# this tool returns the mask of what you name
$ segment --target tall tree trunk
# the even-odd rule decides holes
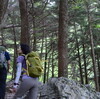
[[[41,44],[42,42],[41,47],[41,56],[40,57],[42,58],[43,51],[44,45],[44,30],[43,32],[42,36],[42,40]]]
[[[98,72],[99,75],[98,77],[99,87],[99,92],[100,90],[100,53],[97,53],[97,58],[98,70],[99,74]]]
[[[3,19],[6,12],[6,11],[8,5],[8,1],[10,0],[0,0],[0,24],[1,24]]]
[[[85,69],[84,67],[85,73],[85,84],[88,84],[88,77],[87,70],[86,57],[85,48],[85,44],[83,44],[83,55],[84,65]]]
[[[76,75],[77,70],[76,72],[76,66],[74,62],[72,62],[71,65],[72,77],[73,80],[76,80],[77,76]]]
[[[37,44],[36,46],[37,42],[36,31],[36,24],[35,19],[34,6],[34,0],[31,0],[32,10],[32,14],[31,12],[32,15],[33,27],[32,26],[33,30],[33,36],[32,34],[33,38],[33,50],[36,51],[37,49]]]
[[[52,52],[51,53],[52,57],[51,61],[53,62],[51,62],[52,66],[51,64],[52,68],[52,77],[54,77],[54,49],[53,38],[54,36],[52,32],[51,41],[51,46]]]
[[[45,33],[45,28],[43,27],[42,40],[41,44],[42,42],[41,47],[41,57],[42,57],[44,45],[44,39],[45,35],[46,31]],[[43,20],[43,25],[45,25],[45,21],[44,23],[45,20]]]
[[[81,83],[84,84],[83,76],[83,72],[81,62],[80,51],[78,39],[76,38],[77,51],[78,53],[77,52],[78,56],[79,62],[78,60],[79,64],[80,75],[81,79]]]
[[[15,78],[16,74],[16,63],[17,51],[17,46],[16,41],[17,43],[16,38],[16,31],[14,25],[15,20],[13,19],[16,18],[11,16],[11,15],[9,15],[11,18],[12,28],[12,32],[14,39],[13,37],[14,43],[14,54],[13,67],[12,79]],[[13,14],[14,16],[14,13]]]
[[[1,24],[3,19],[7,9],[8,3],[9,0],[0,0],[0,26]],[[4,44],[3,37],[3,30],[1,29],[1,25],[0,28],[0,33],[1,39],[1,43]]]
[[[51,58],[51,54],[50,53],[48,60],[48,64],[47,75],[47,82],[49,78],[50,66],[51,60],[50,62]]]
[[[82,43],[83,49],[83,54],[84,66],[85,78],[85,84],[88,84],[88,78],[87,67],[86,58],[86,54],[85,49],[86,51],[85,44],[85,38],[83,37],[82,39],[83,43],[82,41],[83,45]],[[82,25],[81,28],[82,35],[85,35],[84,31],[83,33]]]
[[[36,43],[37,43],[36,31],[35,28],[36,28],[35,25],[35,19],[34,17],[33,26],[33,35],[34,39],[33,44],[33,50],[36,51],[37,47]]]
[[[75,33],[75,37],[76,41],[77,51],[79,53],[77,53],[79,61],[78,60],[80,73],[81,83],[84,84],[83,77],[83,72],[81,63],[80,50],[79,45],[80,47],[78,39],[76,33],[77,35],[77,32],[75,22],[74,23]]]
[[[86,2],[85,1],[87,10],[88,22],[89,31],[90,37],[91,49],[92,59],[93,65],[94,75],[94,79],[97,92],[98,91],[99,91],[98,77],[97,73],[96,64],[95,55],[94,51],[94,47],[93,36],[92,32],[91,21],[90,10],[88,2]]]
[[[11,76],[13,77],[11,78],[15,78],[16,74],[16,63],[17,51],[17,49],[16,38],[16,34],[14,26],[13,28],[14,40],[14,55],[13,68],[13,73],[15,73]],[[14,77],[13,76],[14,75]]]
[[[54,63],[54,50],[52,48],[52,77],[54,77],[54,68],[55,70]]]
[[[46,67],[47,63],[45,61],[44,66],[44,77],[43,81],[45,84],[46,81],[46,76],[47,78],[46,74],[47,76],[46,70],[47,72],[47,65]],[[47,60],[47,38],[45,36],[46,41],[45,39],[45,49],[46,47],[45,52],[45,60]]]
[[[28,44],[29,46],[30,42],[30,38],[29,27],[28,17],[27,4],[27,0],[19,0],[19,4],[21,17],[21,43]]]
[[[14,40],[14,60],[13,64],[14,74],[14,79],[15,77],[16,73],[15,75],[16,67],[16,60],[17,54],[17,50],[16,37],[16,32],[14,26],[13,28]]]
[[[60,0],[59,11],[59,24],[58,39],[58,77],[65,76],[67,77],[68,75],[68,64],[67,49],[67,38],[68,24],[68,7],[67,9],[68,5],[68,0]]]
[[[1,39],[1,43],[3,46],[5,42],[4,41],[4,35],[3,30],[2,28],[0,32]]]

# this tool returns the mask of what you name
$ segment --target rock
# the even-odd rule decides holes
[[[53,78],[49,79],[49,81],[45,84],[39,87],[39,99],[100,99],[100,93],[95,91],[91,86],[87,85],[83,85],[76,82],[72,80],[66,79],[68,78],[61,77],[59,78]]]
[[[44,84],[40,82],[39,83],[39,88],[38,99],[100,99],[100,92],[96,92],[95,89],[94,89],[89,85],[83,85],[79,83],[72,80],[66,79],[68,78],[61,77],[59,78],[50,78],[48,82]],[[13,81],[11,81],[7,83],[6,98],[4,99],[11,99],[13,97],[14,93],[9,92],[9,88],[11,88],[13,84]],[[23,96],[24,97],[27,95]]]

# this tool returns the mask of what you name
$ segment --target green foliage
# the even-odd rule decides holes
[[[86,62],[86,63],[88,74],[89,83],[93,85],[94,87],[94,82],[93,77],[94,77],[92,60],[91,53],[91,47],[90,40],[89,27],[88,14],[86,6],[89,5],[89,9],[91,18],[91,25],[94,42],[95,54],[99,53],[100,51],[100,49],[99,50],[98,46],[100,47],[100,7],[99,0],[69,0],[68,3],[68,16],[69,14],[68,23],[68,41],[67,39],[68,45],[68,56],[69,60],[68,67],[68,77],[69,77],[75,80],[80,81],[79,63],[78,50],[78,46],[79,48],[80,56],[81,60],[82,70],[84,71],[83,45],[85,46]],[[53,65],[54,67],[54,76],[57,77],[58,75],[58,53],[57,49],[58,33],[58,28],[59,22],[58,24],[59,16],[59,0],[34,0],[34,2],[32,3],[28,2],[30,6],[28,6],[30,30],[30,37],[31,47],[32,49],[34,44],[35,46],[34,39],[35,37],[36,41],[36,46],[37,50],[41,55],[41,57],[44,61],[47,53],[47,58],[48,62],[46,64],[46,79],[49,73],[48,78],[52,77]],[[20,18],[20,14],[18,6],[10,14],[12,15],[8,16],[7,23],[7,25],[12,25],[12,21],[14,24],[15,25],[19,25],[19,27],[15,27],[16,40],[17,44],[20,42],[20,36],[21,30],[20,26],[21,22]],[[13,57],[14,51],[14,46],[13,48],[14,40],[14,32],[12,27],[4,30],[3,31],[4,43],[9,46],[10,46],[8,50],[11,54]],[[43,77],[39,79],[41,80],[39,81],[43,81]],[[10,3],[11,6],[15,1]],[[83,76],[84,80],[85,82],[85,76]],[[32,5],[33,3],[34,8],[32,8],[32,7]],[[98,70],[98,66],[96,62],[97,68]],[[10,77],[11,76],[8,76],[8,80]],[[12,56],[12,60],[13,62],[13,58]],[[96,60],[97,62],[97,58],[96,56]],[[45,62],[44,65],[45,67]]]
[[[100,24],[98,24],[94,27],[99,28],[100,28]]]

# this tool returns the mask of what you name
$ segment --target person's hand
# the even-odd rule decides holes
[[[10,61],[11,60],[7,61],[7,72],[9,72],[10,68]]]
[[[9,74],[10,72],[10,66],[8,66],[7,71]]]
[[[10,93],[15,93],[17,90],[18,89],[12,88],[9,89]]]
[[[19,84],[18,83],[14,83],[12,90],[13,88],[13,92],[16,92],[18,88]]]
[[[12,93],[16,93],[17,90],[19,85],[18,83],[13,83],[13,85],[9,88],[9,92]]]
[[[13,93],[17,91],[18,87],[18,85],[12,85],[14,86],[10,89],[10,93],[11,92]]]
[[[17,89],[18,89],[18,85],[14,85],[10,88],[9,89],[10,93],[16,93]]]

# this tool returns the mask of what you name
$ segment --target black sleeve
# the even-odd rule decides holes
[[[10,56],[8,52],[5,52],[5,56],[7,61],[10,60]]]

